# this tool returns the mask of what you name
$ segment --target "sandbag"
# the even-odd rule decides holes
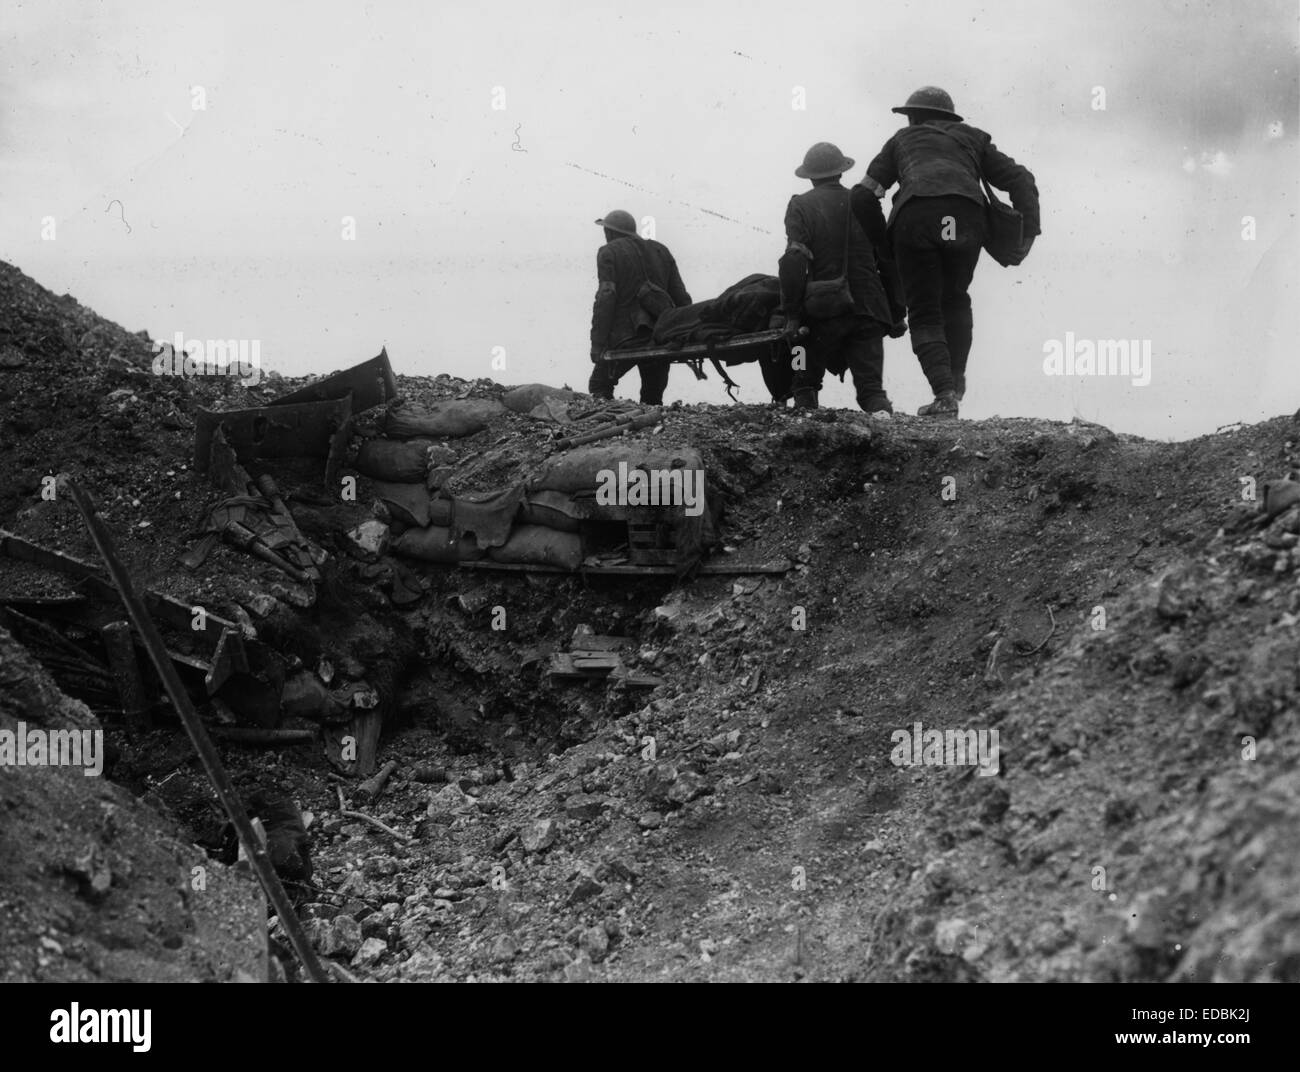
[[[451,527],[454,505],[452,499],[442,498],[431,498],[429,502],[429,510],[430,524],[437,526]]]
[[[478,547],[485,548],[501,546],[507,541],[524,494],[522,484],[488,493],[474,493],[453,498],[453,519],[451,527],[453,535],[458,538],[463,535],[473,533]]]
[[[598,444],[576,448],[547,461],[529,483],[529,489],[574,492],[595,490],[599,484],[599,473],[605,469],[617,474],[619,462],[625,462],[629,468],[641,468],[649,470],[670,470],[674,468],[703,469],[703,462],[698,452],[692,448],[652,449],[625,445]]]
[[[521,414],[528,414],[537,406],[548,400],[554,400],[564,403],[572,401],[576,395],[570,388],[557,388],[542,384],[535,383],[520,386],[512,389],[503,395],[501,401],[510,411]]]
[[[387,508],[391,516],[405,525],[420,528],[426,527],[431,523],[429,494],[423,483],[404,483],[376,481],[373,488],[374,497],[380,500]]]
[[[561,532],[535,525],[517,525],[505,545],[489,550],[488,557],[493,561],[510,564],[543,565],[575,570],[580,567],[583,559],[581,540],[577,534]]]
[[[568,412],[569,406],[567,402],[556,398],[547,398],[527,412],[528,416],[538,420],[543,420],[561,424],[572,424]]]
[[[536,491],[530,493],[520,505],[518,519],[523,524],[538,525],[564,532],[577,533],[579,529],[581,518],[574,507],[571,496],[568,492],[548,491]]]
[[[389,408],[385,420],[385,434],[397,438],[425,436],[458,437],[472,434],[485,428],[492,419],[507,411],[501,403],[487,399],[461,399],[435,403],[427,407],[403,405]]]
[[[403,483],[424,483],[428,469],[428,448],[433,445],[429,440],[412,439],[403,441],[396,441],[373,437],[364,441],[353,464],[357,471],[376,480]]]
[[[481,559],[484,555],[472,539],[464,538],[452,543],[450,528],[432,525],[423,529],[408,529],[393,541],[391,549],[394,553],[428,562],[441,563],[451,563]]]
[[[406,527],[424,528],[430,525],[450,526],[452,522],[453,504],[449,499],[433,499],[424,484],[399,483],[375,481],[373,485],[373,495],[387,507],[392,518]]]

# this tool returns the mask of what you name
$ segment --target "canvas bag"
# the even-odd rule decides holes
[[[676,304],[666,289],[652,280],[639,244],[641,240],[633,238],[633,249],[639,261],[644,280],[637,291],[637,301],[641,308],[651,319],[651,326],[662,314],[670,309],[675,308]]]
[[[1015,266],[1020,264],[1028,254],[1029,248],[1024,239],[1023,216],[1018,210],[1002,202],[996,195],[984,175],[978,157],[967,143],[942,127],[933,127],[958,142],[973,159],[984,191],[988,201],[986,208],[986,235],[983,247],[993,259],[1003,266]]]
[[[846,204],[846,219],[844,237],[843,269],[839,277],[831,280],[807,282],[803,304],[804,314],[813,319],[822,320],[850,314],[855,308],[851,291],[848,283],[849,245],[853,215],[851,205]]]

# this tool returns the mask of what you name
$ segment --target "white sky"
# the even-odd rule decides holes
[[[692,296],[706,299],[751,271],[775,272],[786,199],[808,187],[791,173],[813,141],[832,140],[857,161],[852,183],[902,119],[888,111],[921,83],[944,85],[965,116],[1037,175],[1046,231],[1020,270],[982,261],[974,286],[976,336],[965,415],[1081,416],[1152,437],[1183,437],[1300,408],[1300,362],[1296,358],[1297,47],[1294,5],[1262,1],[1217,12],[1194,0],[788,4],[731,0],[700,5],[476,3],[244,2],[10,3],[0,18],[0,254],[46,286],[155,337],[259,339],[264,364],[290,374],[331,371],[387,348],[400,373],[488,376],[494,347],[506,347],[504,382],[585,383],[598,216],[617,206],[655,219],[656,236],[673,250]],[[1071,332],[1078,338],[1151,338],[1155,361],[1151,384],[1044,377],[1043,344]],[[886,384],[898,405],[914,407],[929,396],[907,340],[887,343]],[[699,385],[679,366],[667,398],[726,401],[717,379]],[[766,397],[754,365],[733,371],[751,402]],[[825,402],[852,406],[852,390],[833,381]],[[1258,239],[1242,241],[1242,216],[1255,216]],[[356,218],[357,241],[342,240],[342,217]],[[194,85],[206,91],[207,110],[191,110]],[[805,87],[807,110],[792,109],[794,87]],[[57,239],[42,241],[42,220],[53,216]],[[1106,87],[1106,110],[1090,107],[1097,85]],[[491,108],[494,87],[505,89],[505,110]],[[619,393],[636,393],[634,372]]]

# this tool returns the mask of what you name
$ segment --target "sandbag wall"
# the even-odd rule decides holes
[[[576,448],[542,460],[537,437],[509,433],[509,412],[541,417],[573,396],[571,392],[531,385],[508,392],[500,402],[490,399],[460,399],[419,407],[398,404],[387,409],[376,431],[362,440],[351,465],[368,481],[358,490],[378,503],[377,513],[389,524],[389,550],[401,556],[430,563],[451,564],[484,560],[578,570],[591,549],[583,545],[585,521],[630,521],[642,515],[655,519],[674,533],[676,547],[694,556],[714,541],[714,515],[708,508],[698,517],[687,516],[681,507],[645,509],[601,505],[594,496],[602,470],[617,471],[620,461],[630,468],[703,470],[698,453],[689,448],[653,451],[634,439],[613,440]],[[502,433],[490,447],[461,441],[489,427]]]

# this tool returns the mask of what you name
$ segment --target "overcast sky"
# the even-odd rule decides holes
[[[705,4],[470,2],[110,2],[17,4],[9,0],[0,27],[0,254],[46,286],[154,338],[259,339],[264,364],[290,374],[325,372],[388,350],[399,372],[585,385],[598,216],[616,207],[653,220],[697,301],[754,272],[776,272],[786,200],[808,186],[792,174],[811,143],[830,139],[856,160],[852,184],[902,119],[888,111],[923,83],[944,86],[966,118],[1037,175],[1045,230],[1024,266],[1006,270],[984,257],[973,285],[975,336],[964,416],[1081,416],[1145,436],[1181,438],[1300,408],[1297,303],[1297,36],[1295,3],[1276,0],[1216,6],[1191,0],[837,3],[716,2]],[[1078,339],[1150,339],[1151,383],[1044,376],[1044,345],[1071,332]],[[907,340],[886,342],[886,385],[898,405],[913,408],[929,395]],[[716,378],[700,385],[675,367],[667,399],[726,401]],[[766,398],[756,366],[740,367],[744,400]],[[823,401],[852,406],[852,388],[833,382]],[[505,347],[507,371],[492,373],[494,347]],[[344,217],[355,219],[356,240],[344,239]],[[46,218],[55,219],[55,240],[41,238]],[[635,373],[619,389],[635,397]]]

